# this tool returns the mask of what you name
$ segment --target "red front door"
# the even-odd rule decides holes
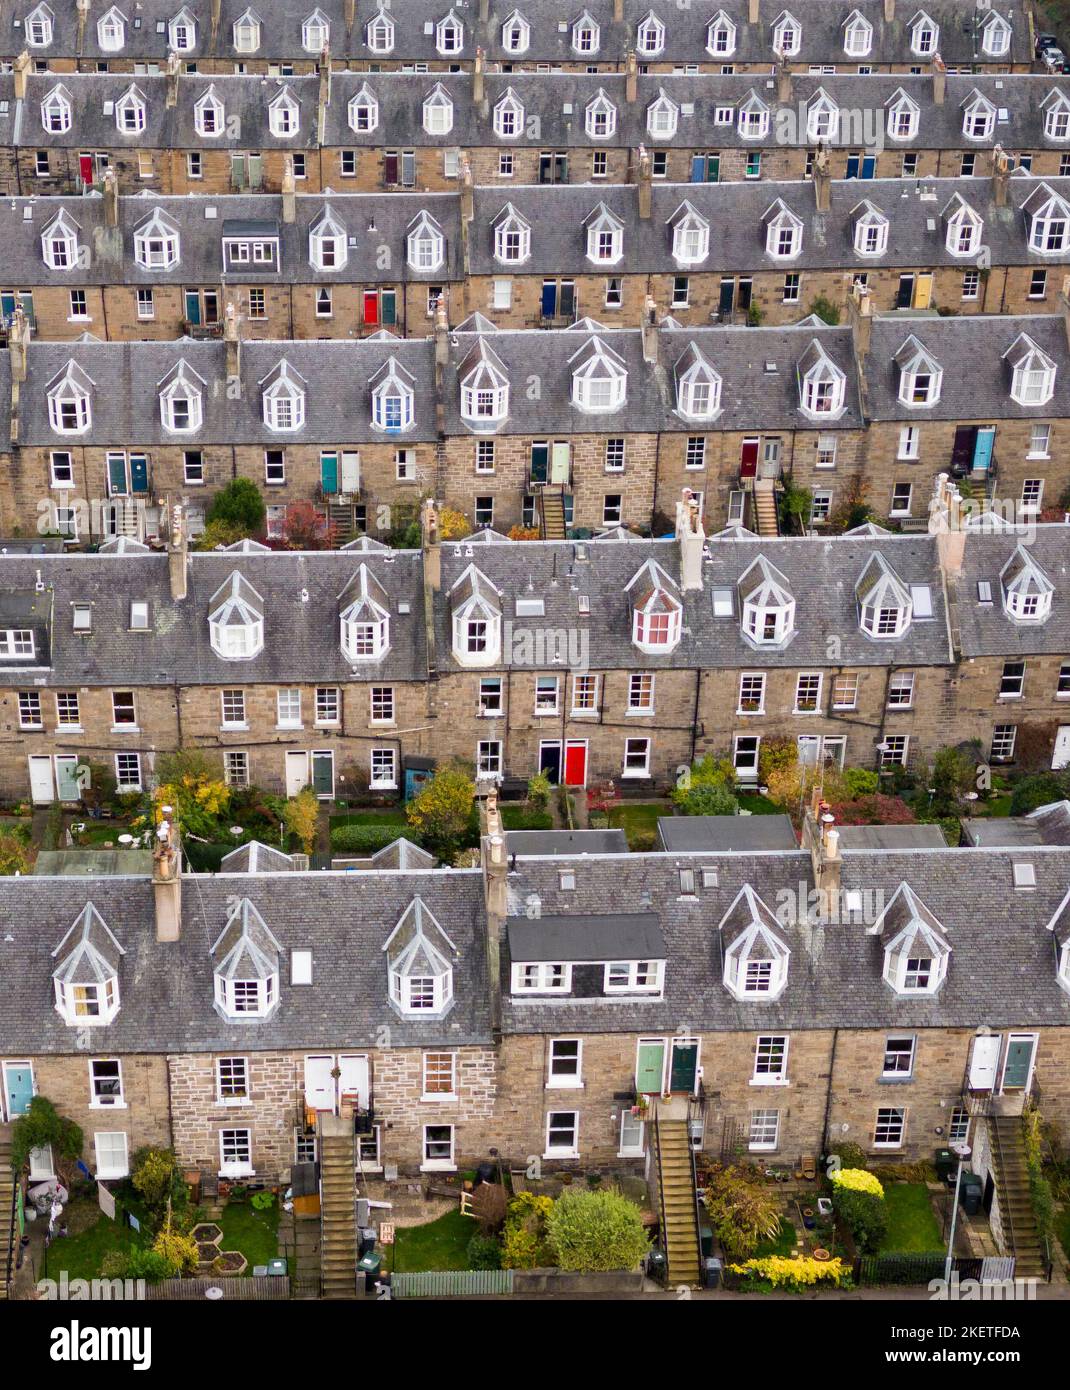
[[[581,787],[585,786],[586,778],[587,746],[585,742],[570,742],[566,745],[564,785]]]
[[[94,180],[94,162],[92,154],[83,154],[79,156],[79,167],[80,177],[84,185],[91,185]]]
[[[379,324],[379,299],[376,291],[365,291],[363,297],[363,319],[365,326],[374,327]]]
[[[755,439],[745,439],[741,444],[740,473],[741,479],[754,478],[756,473],[759,449],[759,441]]]

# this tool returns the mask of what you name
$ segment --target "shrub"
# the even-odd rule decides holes
[[[849,825],[882,824],[912,824],[916,822],[915,814],[901,797],[882,794],[860,796],[855,800],[843,803],[833,803],[831,808],[839,823]]]
[[[672,791],[671,798],[679,810],[685,815],[734,815],[738,809],[738,801],[733,793],[734,781],[734,770],[727,760],[716,761],[709,755],[695,762],[688,773]]]
[[[831,326],[839,325],[840,319],[840,312],[838,307],[826,296],[822,294],[815,297],[809,307],[809,313],[818,317]]]
[[[261,1191],[253,1194],[251,1198],[251,1206],[257,1210],[267,1210],[272,1208],[275,1203],[275,1197],[273,1193],[269,1191]]]
[[[656,831],[648,829],[631,830],[628,836],[629,848],[633,853],[649,853],[655,851],[658,847],[658,839]]]
[[[137,1246],[127,1251],[108,1251],[101,1262],[101,1275],[106,1278],[142,1279],[149,1283],[156,1283],[175,1276],[171,1261],[167,1257],[150,1248]]]
[[[585,1272],[635,1268],[647,1252],[650,1244],[638,1208],[615,1189],[584,1190],[574,1188],[564,1192],[553,1205],[546,1222],[548,1243],[561,1269]]]
[[[761,1180],[756,1170],[730,1166],[714,1170],[705,1196],[706,1206],[712,1225],[723,1248],[730,1258],[746,1259],[763,1239],[773,1239],[780,1231],[779,1198]]]
[[[420,843],[420,836],[411,828],[395,824],[391,825],[359,824],[338,826],[331,830],[331,848],[334,853],[359,855],[372,854],[398,838],[405,838],[415,843]]]
[[[473,1215],[482,1234],[488,1236],[496,1235],[501,1228],[505,1219],[508,1207],[508,1195],[502,1184],[492,1183],[481,1183],[475,1189],[472,1195],[472,1207]]]
[[[30,860],[26,845],[16,834],[6,831],[0,831],[0,875],[6,876],[28,873],[30,866]]]
[[[884,1189],[879,1179],[868,1170],[856,1168],[841,1168],[831,1174],[830,1179],[834,1187],[841,1190],[868,1194],[883,1199]]]
[[[17,1173],[28,1162],[31,1149],[51,1146],[54,1161],[63,1168],[72,1165],[80,1158],[83,1146],[83,1133],[80,1127],[57,1111],[55,1105],[44,1096],[39,1095],[32,1098],[26,1112],[17,1119],[12,1127],[12,1162]]]
[[[450,862],[461,847],[468,832],[474,806],[475,786],[466,770],[456,763],[446,763],[437,769],[434,776],[408,804],[405,810],[409,825],[419,833],[423,844],[445,862]]]
[[[469,1268],[473,1270],[496,1270],[502,1267],[502,1251],[496,1238],[478,1232],[471,1237],[466,1250]]]
[[[185,1206],[187,1198],[187,1191],[183,1182],[174,1150],[147,1146],[136,1151],[133,1157],[131,1182],[134,1188],[142,1197],[146,1206],[157,1221],[161,1218],[170,1198],[173,1205]]]
[[[445,506],[439,510],[439,533],[442,541],[457,540],[465,537],[471,534],[473,528],[467,516],[455,509]]]
[[[1067,779],[1052,773],[1047,773],[1021,778],[1014,784],[1009,810],[1012,816],[1025,815],[1041,806],[1061,799],[1067,795]]]
[[[319,814],[319,800],[314,790],[307,787],[295,796],[287,800],[283,808],[283,818],[287,831],[297,840],[305,854],[311,854],[315,846]]]
[[[743,1278],[745,1287],[766,1286],[791,1292],[801,1292],[820,1283],[828,1283],[835,1287],[849,1287],[851,1283],[850,1274],[839,1258],[821,1262],[809,1257],[791,1257],[771,1256],[750,1260],[743,1264],[732,1264],[729,1269]]]
[[[527,785],[527,800],[530,806],[536,811],[545,812],[548,808],[551,792],[551,784],[548,776],[541,771],[530,778]]]
[[[952,746],[940,749],[934,759],[931,777],[931,785],[934,791],[930,810],[937,815],[950,815],[956,811],[966,792],[973,790],[980,750],[974,750],[973,757],[963,748]]]
[[[843,1169],[831,1175],[834,1210],[851,1232],[861,1254],[875,1254],[888,1228],[882,1187],[875,1175],[859,1169]]]
[[[193,1237],[173,1229],[170,1222],[159,1232],[153,1243],[152,1252],[167,1261],[170,1271],[169,1277],[195,1272],[199,1261],[199,1251]]]
[[[854,800],[860,797],[876,794],[879,789],[879,776],[877,772],[872,770],[858,767],[849,767],[843,771],[844,785],[850,799]]]
[[[839,1161],[839,1167],[841,1171],[845,1169],[867,1169],[868,1161],[865,1153],[861,1146],[851,1141],[842,1141],[828,1146],[828,1155],[837,1157]]]
[[[230,788],[221,777],[218,763],[213,762],[201,750],[185,750],[163,757],[157,770],[158,784],[153,793],[155,808],[172,807],[172,817],[181,830],[200,837],[211,838],[219,834],[230,805]]]
[[[548,1265],[551,1258],[546,1235],[547,1219],[554,1205],[552,1198],[525,1191],[518,1194],[509,1204],[503,1231],[501,1258],[501,1268],[527,1269]]]
[[[247,537],[254,536],[263,531],[266,517],[265,503],[256,485],[250,479],[239,477],[231,480],[214,497],[207,515],[208,523],[218,522],[239,529],[241,535]]]

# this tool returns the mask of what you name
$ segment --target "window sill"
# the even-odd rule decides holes
[[[653,708],[626,708],[626,717],[645,717],[649,718],[654,716],[656,712]]]
[[[248,1097],[236,1098],[217,1099],[215,1103],[217,1108],[231,1109],[249,1107],[252,1103]]]
[[[246,721],[239,723],[224,723],[220,725],[220,732],[248,732],[250,727]]]
[[[376,791],[390,791],[398,789],[396,781],[385,782],[381,781],[373,781],[369,783],[369,790]]]
[[[20,732],[40,732],[44,731],[44,727],[43,723],[39,723],[35,724],[20,724],[19,727]]]
[[[80,734],[84,733],[84,728],[80,725],[57,725],[56,731],[57,735],[76,734]]]
[[[450,1093],[438,1093],[422,1094],[420,1097],[420,1103],[436,1104],[451,1103],[457,1103],[460,1096],[456,1093]]]
[[[566,1160],[570,1159],[574,1160],[579,1159],[581,1153],[576,1149],[556,1149],[552,1150],[547,1150],[542,1156],[544,1160]]]
[[[429,1161],[420,1166],[420,1172],[457,1172],[456,1163],[448,1161]]]
[[[560,1079],[551,1079],[545,1085],[545,1090],[581,1090],[585,1089],[584,1083],[580,1080]]]
[[[99,1168],[95,1176],[98,1181],[112,1181],[126,1179],[129,1175],[129,1167],[123,1168],[125,1169],[112,1171]]]
[[[533,717],[537,719],[554,718],[559,717],[559,711],[555,709],[551,710],[534,710]]]
[[[314,728],[327,730],[338,729],[340,726],[340,719],[318,719],[314,721]]]
[[[760,1078],[752,1077],[748,1084],[751,1086],[763,1088],[778,1087],[782,1088],[786,1087],[790,1084],[786,1078]]]
[[[641,780],[648,779],[650,775],[646,768],[641,770],[624,770],[621,775],[623,779],[634,780]]]
[[[303,731],[304,727],[303,723],[292,724],[288,723],[284,724],[280,723],[275,726],[276,731],[285,732],[290,732]]]
[[[114,734],[141,734],[140,728],[135,725],[113,725],[110,731]]]
[[[575,709],[570,712],[570,719],[589,719],[597,717],[598,711],[594,709]]]
[[[882,1075],[877,1078],[878,1084],[882,1084],[901,1085],[911,1083],[914,1079],[914,1075]]]
[[[218,1178],[229,1180],[254,1176],[255,1171],[251,1164],[247,1166],[236,1166],[221,1168],[218,1172]]]
[[[89,1109],[94,1110],[99,1110],[103,1111],[110,1110],[124,1110],[128,1108],[126,1101],[118,1100],[110,1103],[106,1103],[99,1100],[90,1101]]]

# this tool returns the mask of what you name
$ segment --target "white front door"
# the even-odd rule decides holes
[[[339,1098],[354,1097],[357,1108],[368,1109],[370,1096],[369,1067],[367,1056],[343,1055],[339,1057],[339,1067],[341,1074],[338,1082]]]
[[[49,803],[54,800],[54,784],[51,758],[46,755],[32,755],[28,757],[32,801],[36,804]]]
[[[357,494],[360,489],[360,454],[354,451],[343,451],[341,457],[341,491],[345,494]]]
[[[1054,748],[1052,763],[1052,769],[1061,769],[1070,765],[1070,725],[1064,725],[1058,727]]]
[[[1002,1039],[998,1035],[975,1037],[970,1060],[969,1075],[969,1089],[977,1091],[992,1091],[995,1086]]]
[[[285,770],[286,774],[286,793],[289,798],[298,795],[309,782],[309,774],[308,755],[304,752],[288,752],[286,754]]]
[[[305,1104],[315,1110],[333,1113],[335,1109],[335,1079],[332,1074],[335,1063],[333,1055],[312,1055],[305,1058]]]

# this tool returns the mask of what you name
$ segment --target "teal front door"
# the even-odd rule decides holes
[[[324,495],[338,494],[338,457],[336,453],[321,453],[321,485]]]
[[[1016,1090],[1025,1089],[1029,1082],[1035,1039],[1031,1037],[1018,1037],[1012,1036],[1008,1042],[1003,1078],[1003,1090]]]
[[[670,1071],[670,1091],[692,1093],[695,1089],[697,1070],[698,1044],[691,1041],[673,1042]]]
[[[3,1069],[7,1115],[11,1119],[26,1113],[34,1093],[32,1066],[28,1063],[5,1063]]]
[[[987,472],[991,463],[994,445],[995,427],[980,427],[977,431],[972,462],[972,470]]]

